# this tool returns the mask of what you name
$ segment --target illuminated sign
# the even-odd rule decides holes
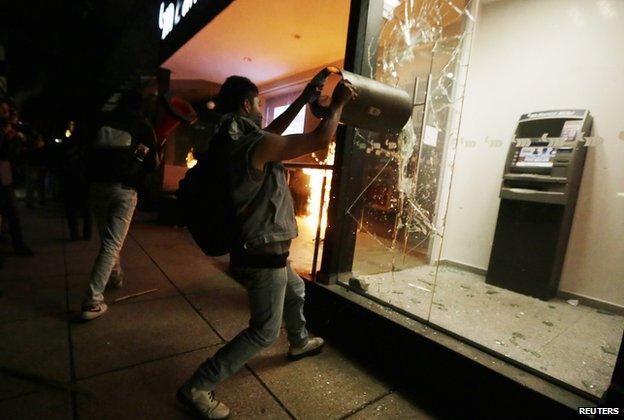
[[[198,1],[199,0],[180,0],[166,1],[167,0],[161,2],[159,12],[158,21],[159,27],[161,30],[161,39],[163,40],[170,34],[173,29],[187,14]]]

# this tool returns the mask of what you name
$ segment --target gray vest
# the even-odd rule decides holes
[[[230,155],[230,180],[232,191],[232,199],[237,218],[239,233],[238,243],[246,250],[277,242],[287,241],[297,237],[298,233],[291,194],[286,181],[285,169],[282,163],[267,163],[264,173],[259,173],[259,177],[254,175],[255,170],[251,164],[251,152],[255,146],[265,133],[250,120],[239,115],[224,122],[231,125],[228,129],[231,140]]]

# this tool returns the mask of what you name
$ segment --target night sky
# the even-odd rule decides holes
[[[1,0],[0,19],[0,36],[6,49],[9,90],[20,106],[23,118],[33,120],[62,120],[78,117],[100,105],[106,94],[110,91],[118,69],[112,68],[111,59],[138,25],[150,17],[157,0],[71,0],[67,1],[53,0]]]

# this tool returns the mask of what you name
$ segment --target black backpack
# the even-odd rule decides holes
[[[179,183],[179,188],[176,193],[180,219],[187,227],[198,245],[207,256],[219,256],[227,254],[232,248],[235,236],[234,209],[231,199],[229,188],[226,148],[223,140],[216,135],[211,142],[208,152],[198,158],[198,163],[187,171],[185,176]]]
[[[141,143],[141,137],[146,132],[148,125],[151,132],[153,130],[144,117],[131,111],[120,109],[102,114],[94,127],[92,141],[88,156],[87,169],[92,178],[101,181],[106,180],[125,183],[133,183],[142,172],[143,162],[150,150],[148,146]]]

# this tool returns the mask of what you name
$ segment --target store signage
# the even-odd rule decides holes
[[[552,110],[554,111],[549,111],[535,112],[521,115],[521,120],[531,119],[550,118],[573,117],[578,117],[582,118],[585,114],[585,110]]]
[[[191,9],[199,0],[181,0],[165,1],[167,0],[161,2],[159,11],[158,20],[159,27],[161,31],[161,39],[163,40],[170,34],[174,27],[180,23],[182,19],[186,16]]]

